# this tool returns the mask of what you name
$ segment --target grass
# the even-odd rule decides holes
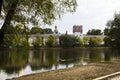
[[[120,71],[120,67],[118,66],[120,66],[120,62],[118,61],[114,61],[116,62],[104,63],[91,63],[90,65],[82,66],[76,66],[71,68],[56,70],[45,72],[33,74],[25,76],[19,77],[20,78],[11,79],[14,80],[91,80],[98,77],[109,74]]]

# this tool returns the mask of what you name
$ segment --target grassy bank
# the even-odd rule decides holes
[[[76,66],[71,68],[58,70],[51,71],[40,73],[33,74],[25,76],[24,76],[17,78],[11,80],[91,80],[97,77],[98,77],[109,74],[120,71],[120,62],[118,61],[114,61],[116,62],[102,63],[93,63],[89,65],[85,66]]]

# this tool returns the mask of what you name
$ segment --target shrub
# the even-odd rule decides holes
[[[32,27],[31,31],[30,29],[31,34],[42,34],[43,33],[43,29],[37,26],[36,27]]]
[[[55,38],[51,35],[49,37],[48,35],[47,41],[46,39],[46,43],[45,41],[47,47],[53,47],[55,44]]]
[[[89,39],[86,35],[83,39],[84,45],[85,47],[88,43]]]
[[[13,41],[12,42],[12,46],[11,44],[12,48],[29,48],[29,44],[26,38],[16,35],[15,34]]]
[[[61,47],[69,47],[82,46],[83,44],[83,42],[80,38],[73,36],[65,34],[65,35],[60,36],[59,41]]]
[[[102,41],[102,39],[98,37],[96,38],[90,38],[89,42],[89,46],[92,47],[96,47],[100,46],[100,44]]]
[[[11,48],[13,43],[14,35],[9,36],[11,35],[5,35],[4,40],[4,46],[9,47],[7,48]]]
[[[40,48],[42,44],[42,42],[41,37],[35,37],[37,38],[33,40],[32,44],[34,48]]]
[[[18,35],[6,35],[4,39],[5,45],[9,47],[10,48],[29,48],[29,44],[26,38],[23,37]]]
[[[83,41],[80,37],[76,37],[76,41],[79,47],[82,47],[83,45]]]

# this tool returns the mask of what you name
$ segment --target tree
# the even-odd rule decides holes
[[[97,38],[90,38],[89,42],[89,46],[92,47],[96,47],[100,46],[100,44],[102,41],[103,40],[99,37],[95,37]]]
[[[73,47],[73,43],[72,36],[71,36],[67,34],[63,35],[62,34],[59,38],[59,42],[61,47]]]
[[[55,44],[55,38],[51,35],[49,36],[48,37],[46,42],[46,46],[51,47],[53,47]]]
[[[14,27],[14,32],[10,32],[12,33],[20,35],[24,35],[25,36],[26,35],[27,36],[30,32],[29,28],[24,25],[24,24],[19,23],[15,25],[17,26]],[[9,27],[8,26],[8,28],[9,28]]]
[[[36,24],[44,22],[44,24],[52,24],[52,22],[56,19],[61,18],[62,15],[67,12],[74,12],[76,8],[77,5],[76,0],[33,0],[35,1],[31,0],[0,0],[0,15],[3,17],[0,17],[1,18],[3,18],[4,22],[1,28],[0,33],[0,44],[4,43],[3,42],[4,37],[6,29],[11,23],[11,21],[16,22],[26,23],[30,23],[30,22],[34,24]],[[1,13],[2,11],[4,14],[3,16]]]
[[[101,35],[101,33],[102,35],[101,30],[97,29],[91,29],[93,30],[89,30],[87,33],[87,35]]]
[[[0,0],[0,15],[1,17],[1,13],[3,1],[4,0]]]
[[[10,48],[29,48],[29,44],[26,38],[21,36],[15,35],[10,35],[12,36],[6,35],[5,34],[4,43],[5,45],[3,46]]]
[[[32,44],[34,48],[40,48],[42,45],[42,41],[41,37],[37,37],[33,40]]]
[[[31,32],[30,30],[31,34],[43,34],[43,29],[38,27],[32,27]]]
[[[90,38],[89,41],[89,46],[91,47],[95,47],[95,42],[93,38]]]
[[[84,45],[86,45],[88,43],[89,39],[86,35],[83,39]]]
[[[16,5],[18,2],[17,0],[9,1],[8,0],[5,0],[4,1],[2,0],[2,2],[0,6],[1,7],[1,10],[0,13],[1,13],[2,10],[2,6],[4,9],[3,11],[4,11],[4,15],[6,12],[5,19],[4,19],[4,23],[0,31],[0,46],[3,43],[3,40],[5,35],[5,32],[8,26],[9,26],[12,19],[14,17],[12,15],[15,13],[16,7],[18,6]],[[6,7],[11,7],[8,9]],[[8,3],[10,3],[9,5]],[[7,6],[5,6],[6,4]],[[9,2],[7,3],[7,2]],[[5,4],[4,4],[5,3]],[[7,4],[8,4],[8,5]]]
[[[76,37],[76,45],[79,47],[83,46],[83,41],[80,37]]]
[[[27,27],[20,23],[19,23],[15,26],[11,25],[8,27],[7,28],[5,33],[6,33],[4,37],[4,47],[9,47],[14,48],[25,47],[23,48],[27,47],[26,48],[30,45],[28,43],[28,39],[29,29]]]
[[[111,45],[111,39],[109,37],[105,37],[104,40],[104,46],[106,47],[110,47]]]
[[[107,22],[107,26],[109,27],[107,27],[109,30],[107,35],[110,40],[109,40],[111,44],[110,45],[111,47],[116,48],[120,48],[120,13],[115,13],[114,18],[114,19]]]
[[[109,31],[108,27],[107,29],[106,27],[104,30],[104,35],[108,35]]]
[[[44,28],[46,29],[43,29],[43,33],[46,34],[52,34],[53,33],[52,29],[48,28]]]
[[[12,25],[9,25],[9,27],[7,27],[5,34],[11,34],[9,35],[14,34],[16,33],[14,32],[18,32],[14,29],[16,28]]]
[[[64,48],[65,47],[69,47],[82,46],[83,43],[81,39],[77,37],[66,34],[65,35],[61,35],[59,38],[59,40],[60,46]]]

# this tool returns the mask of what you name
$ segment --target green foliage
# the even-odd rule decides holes
[[[49,37],[48,35],[47,41],[46,39],[46,43],[45,41],[47,47],[53,47],[55,44],[55,38],[51,35]]]
[[[90,38],[89,43],[90,48],[91,47],[95,47],[96,46],[93,38]]]
[[[53,33],[52,29],[48,28],[44,29],[43,30],[44,34],[52,34]]]
[[[1,4],[3,9],[0,12],[4,12],[6,14],[1,16],[5,17],[7,14],[8,12],[9,14],[9,9],[11,9],[11,7],[14,13],[13,15],[12,13],[13,20],[19,22],[32,22],[34,24],[38,24],[38,22],[42,22],[40,23],[44,22],[46,24],[51,24],[52,21],[54,21],[54,19],[62,17],[60,16],[67,12],[74,12],[76,8],[77,5],[76,0],[34,0],[36,1],[30,0],[11,0],[13,1],[7,0],[3,0],[3,3],[5,4]],[[10,6],[13,5],[15,6]],[[1,9],[1,5],[0,7]]]
[[[108,20],[107,26],[109,27],[106,27],[110,30],[109,31],[107,35],[111,42],[109,43],[111,43],[110,46],[114,48],[120,48],[120,13],[114,15],[114,19],[109,21]]]
[[[34,48],[40,48],[42,44],[42,40],[41,37],[35,37],[37,38],[33,40],[32,44]]]
[[[14,48],[29,48],[29,44],[26,38],[16,35],[15,36],[12,42],[13,43],[12,46]]]
[[[20,23],[19,22],[16,26],[10,25],[8,26],[5,33],[7,34],[11,34],[14,35],[12,34],[24,35],[28,35],[30,31],[29,32],[29,28],[24,25]]]
[[[90,38],[89,42],[89,46],[92,47],[96,47],[100,46],[100,44],[102,41],[103,40],[99,37],[95,38]]]
[[[86,36],[84,37],[83,38],[84,46],[87,45],[87,44],[89,40],[90,39]]]
[[[31,32],[30,30],[31,34],[43,34],[43,29],[38,27],[32,27]]]
[[[14,34],[15,32],[15,27],[13,25],[9,25],[7,28],[5,33],[8,34]]]
[[[109,30],[110,29],[106,28],[104,30],[104,35],[108,35],[109,34]]]
[[[104,46],[106,47],[110,47],[111,45],[111,39],[109,37],[105,37],[104,40]]]
[[[67,35],[64,35],[60,36],[59,40],[60,42],[60,46],[63,47],[73,47],[73,37],[69,35],[65,34]]]
[[[8,36],[10,35],[5,35],[4,41],[4,45],[7,47],[10,47],[11,49],[13,42],[13,40],[15,36],[14,35]]]
[[[60,36],[59,41],[61,47],[69,47],[82,46],[83,44],[83,42],[80,38],[73,36],[65,34],[65,35]]]
[[[29,32],[29,28],[28,28],[24,25],[20,23],[19,23],[15,26],[14,31],[15,29],[15,34],[24,35],[28,35],[30,31]]]
[[[52,32],[53,34],[52,29],[48,28],[43,29],[38,27],[32,27],[31,32],[30,30],[31,34],[52,34]]]
[[[81,47],[82,45],[83,47],[83,41],[80,37],[76,37],[76,44]]]
[[[23,36],[13,35],[6,35],[4,39],[5,45],[11,48],[29,48],[29,44],[26,38],[22,37]]]
[[[87,35],[101,35],[101,33],[102,35],[101,30],[97,29],[91,29],[93,30],[89,30],[87,33]]]
[[[4,40],[4,36],[7,29],[8,25],[12,24],[11,21],[16,22],[25,23],[23,24],[31,23],[35,25],[41,24],[42,23],[51,25],[55,19],[61,18],[61,16],[67,12],[75,12],[77,5],[77,4],[76,0],[34,0],[36,1],[30,0],[2,0],[2,2],[0,4],[0,14],[1,12],[5,15],[0,15],[3,20],[5,20],[2,22],[4,22],[1,28],[0,33],[0,45],[3,45],[4,41],[2,40]]]

